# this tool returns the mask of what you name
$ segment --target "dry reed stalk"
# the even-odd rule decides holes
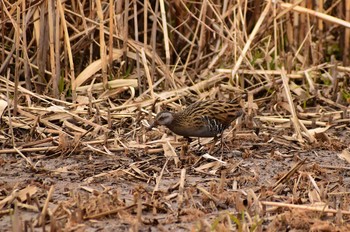
[[[68,58],[70,69],[70,75],[72,91],[73,101],[74,102],[77,95],[76,94],[76,86],[74,85],[75,79],[74,63],[73,58],[71,47],[71,43],[70,42],[68,29],[66,19],[65,21],[64,7],[62,4],[61,0],[59,0],[57,1],[57,5],[59,12],[61,21],[64,32],[65,51],[67,51]]]
[[[148,23],[147,25],[148,18],[148,14],[149,8],[151,8],[149,4],[149,0],[145,0],[144,2],[143,0],[143,26],[144,30],[143,31],[144,47],[146,47],[148,43],[148,32],[147,34],[148,28]],[[153,20],[153,26],[156,23],[155,16]],[[135,16],[133,17],[136,17],[136,13],[134,11]],[[156,3],[157,5],[159,1],[157,1]],[[153,45],[152,47],[154,48]],[[136,5],[136,2],[135,3]],[[152,31],[153,33],[153,30]]]
[[[278,118],[272,117],[260,116],[255,117],[264,122],[282,123],[286,123],[290,122],[290,119],[288,118]],[[316,121],[315,124],[313,121],[309,120],[299,120],[303,125],[306,125],[310,126],[314,124],[318,126],[327,126],[327,122]]]
[[[23,41],[23,52],[24,60],[23,65],[25,80],[25,84],[26,88],[30,90],[32,89],[30,77],[29,61],[28,50],[28,46],[27,37],[26,33],[22,33]],[[27,31],[28,23],[27,24],[28,19],[26,11],[27,11],[26,7],[26,3],[24,0],[22,3],[22,15],[23,13],[22,22],[22,32],[26,32]]]
[[[102,79],[103,87],[104,89],[108,89],[107,67],[108,62],[107,61],[107,53],[106,55],[107,50],[106,45],[104,33],[104,19],[102,10],[101,1],[99,0],[96,1],[96,6],[97,10],[96,12],[98,16],[99,22],[99,33],[100,45],[99,43],[100,51],[101,62],[102,72]],[[111,53],[110,58],[112,55]]]
[[[123,18],[121,16],[120,19],[118,22],[120,30],[120,31],[118,34],[121,36],[122,40],[123,59],[126,63],[127,65],[128,57],[127,59],[128,51],[128,44],[127,46],[129,25],[128,23],[129,13],[129,0],[127,0],[123,2],[123,1],[118,4],[118,7],[123,7],[122,6],[124,2],[124,10],[121,9],[123,8],[118,9],[120,10],[116,12],[124,13]],[[122,69],[125,74],[127,67],[125,64]]]
[[[35,165],[33,165],[33,164],[30,159],[29,159],[19,150],[15,147],[14,146],[14,150],[28,163],[33,170],[36,170]]]
[[[49,190],[44,205],[42,209],[42,211],[39,217],[38,224],[39,226],[43,226],[45,222],[45,218],[47,214],[49,202],[50,202],[52,195],[54,191],[54,186],[52,185]]]
[[[109,25],[108,26],[109,30],[109,34],[112,35],[114,34],[115,24],[114,26],[115,13],[114,2],[113,0],[109,0],[109,17],[108,21]],[[112,36],[109,36],[108,43],[108,52],[109,50],[108,57],[108,64],[111,68],[113,64],[113,52],[114,41]],[[82,21],[85,22],[85,21],[86,20]]]
[[[16,53],[15,58],[15,74],[14,78],[15,82],[14,90],[13,109],[13,115],[17,117],[18,99],[19,101],[18,97],[19,75],[19,64],[20,66],[19,58],[20,40],[21,36],[20,29],[20,7],[18,6],[17,5],[16,10],[17,15],[16,17],[17,21],[16,22],[15,32],[14,36],[15,36],[14,40],[15,40]]]
[[[159,189],[160,184],[163,176],[164,175],[164,171],[168,164],[169,159],[170,160],[169,156],[166,160],[166,162],[165,162],[161,171],[159,174],[160,175],[156,177],[156,183],[152,192],[152,199],[156,198],[155,197],[155,194]]]
[[[282,184],[286,183],[290,179],[292,175],[298,171],[304,164],[306,160],[307,159],[303,159],[296,164],[284,175],[273,185],[273,190],[276,191],[280,188]]]
[[[315,11],[302,6],[299,6],[288,3],[282,2],[277,3],[283,8],[301,13],[304,13],[309,14],[313,16],[318,17],[326,21],[340,25],[344,26],[345,27],[350,28],[350,22],[344,20],[328,15],[324,13]],[[302,3],[305,1],[299,1]]]
[[[115,80],[109,81],[107,82],[109,90],[110,89],[118,89],[124,87],[130,87],[128,88],[123,90],[126,90],[130,88],[134,88],[138,87],[137,79],[117,79]],[[102,92],[104,90],[103,85],[102,83],[96,83],[98,84],[93,84],[89,86],[80,86],[76,88],[77,92],[81,92],[83,93],[87,91],[87,90],[94,91]]]
[[[142,201],[141,194],[138,192],[135,193],[136,197],[135,195],[136,200],[135,201],[137,205],[136,210],[136,215],[137,221],[135,227],[135,231],[139,231],[139,229],[142,225]]]
[[[72,85],[74,85],[76,89],[81,86],[84,82],[88,80],[97,72],[101,69],[103,68],[103,61],[102,59],[98,59],[87,66],[77,77],[73,82],[72,80]],[[118,49],[114,49],[112,53],[111,51],[112,57],[112,59],[115,60],[120,59],[122,56],[122,51]]]
[[[190,42],[189,47],[188,54],[186,58],[186,60],[183,67],[182,76],[185,75],[186,69],[187,71],[187,66],[189,65],[190,59],[192,55],[194,46],[195,46],[195,40],[197,37],[198,32],[199,28],[202,23],[198,18],[198,23],[196,25],[192,40]],[[185,8],[189,13],[190,14],[192,14],[188,8],[186,7],[188,6],[184,6]],[[183,4],[185,4],[182,1],[180,2]]]
[[[344,37],[344,41],[343,58],[344,66],[349,66],[350,64],[350,27],[346,27],[348,28],[345,28]],[[350,1],[345,1],[345,21],[350,22]]]
[[[257,69],[253,70],[241,69],[237,71],[237,74],[244,74],[255,75],[253,74],[262,75],[269,75],[267,76],[275,75],[280,76],[282,72],[281,70],[259,70]],[[304,77],[303,73],[307,71],[296,71],[298,72],[287,74],[286,74],[288,78],[295,79],[297,79],[304,78]],[[216,72],[220,73],[224,73],[227,74],[232,73],[232,69],[216,69]]]
[[[57,66],[56,61],[57,61],[56,57],[58,53],[57,51],[55,52],[56,45],[55,47],[56,41],[54,40],[58,38],[58,37],[54,35],[58,34],[58,28],[56,28],[56,24],[54,22],[56,18],[56,11],[52,0],[48,0],[48,15],[49,35],[49,53],[50,53],[49,57],[51,65],[51,70],[52,74],[51,78],[52,82],[53,95],[55,98],[59,98],[58,82],[59,76],[58,77],[59,70],[56,70]]]
[[[136,204],[132,204],[132,205],[121,207],[114,209],[99,213],[93,215],[89,215],[84,217],[85,220],[91,219],[95,219],[100,218],[106,216],[115,214],[121,211],[124,211],[138,206]]]
[[[318,207],[306,205],[301,205],[291,204],[280,202],[274,202],[264,201],[260,201],[260,203],[267,206],[284,207],[295,209],[299,209],[309,211],[313,211],[325,213],[330,213],[335,214],[339,212],[346,215],[350,215],[350,211],[344,210],[342,210],[328,209],[327,205],[325,203],[324,207]]]
[[[178,211],[180,211],[181,210],[184,199],[185,180],[186,178],[186,169],[184,168],[182,169],[181,170],[181,171],[179,183],[179,189],[177,202],[178,204]]]
[[[198,47],[197,55],[195,61],[195,68],[196,70],[199,66],[199,62],[202,58],[203,51],[205,43],[207,43],[206,32],[206,27],[205,27],[202,25],[200,28],[199,36]],[[199,27],[201,24],[206,24],[206,22],[205,17],[206,19],[208,12],[208,2],[209,1],[206,0],[202,1],[200,12],[199,19],[201,23],[198,24]]]
[[[151,61],[152,59],[151,66],[151,73],[152,81],[155,82],[156,67],[156,63],[155,59],[157,56],[156,50],[157,44],[156,45],[157,39],[157,16],[159,12],[159,0],[156,1],[155,6],[153,11],[149,5],[149,1],[148,0],[143,4],[145,4],[147,11],[146,9],[145,14],[145,18],[149,9],[152,13],[152,24],[151,28],[150,45],[153,48],[152,51]],[[148,39],[147,41],[148,36],[144,36],[144,45],[145,49],[148,41]],[[148,24],[147,23],[147,19],[145,19],[144,25]],[[164,77],[160,78],[159,78],[158,82],[164,78]],[[143,28],[148,29],[148,25]],[[146,92],[151,89],[149,89],[144,91],[145,94]],[[147,34],[145,29],[145,35]]]
[[[168,67],[170,64],[170,59],[169,38],[167,24],[167,19],[165,9],[165,5],[164,0],[159,0],[162,23],[162,29],[164,37],[164,48],[165,52],[166,64]]]
[[[153,84],[152,79],[151,77],[149,68],[147,62],[145,53],[143,47],[141,50],[141,58],[144,66],[145,72],[147,78],[148,84],[150,91],[152,100],[156,99],[155,98],[154,92],[153,89]]]
[[[283,85],[287,98],[289,106],[292,116],[291,120],[292,120],[296,135],[296,139],[300,142],[304,142],[303,138],[302,137],[299,119],[298,118],[296,114],[295,107],[293,103],[292,97],[290,92],[289,83],[288,79],[285,73],[283,67],[282,70],[282,77]]]
[[[238,59],[235,64],[231,73],[231,79],[233,80],[235,77],[237,72],[241,65],[242,61],[251,45],[252,42],[254,38],[258,32],[260,28],[260,27],[265,19],[265,18],[270,10],[271,2],[272,1],[268,1],[268,2],[265,7],[265,8],[262,13],[253,30],[250,34],[248,39]]]
[[[135,38],[136,42],[139,42],[139,24],[137,14],[137,1],[133,1],[134,15],[134,28]],[[141,85],[142,85],[141,80],[141,73],[142,73],[140,65],[140,58],[139,53],[136,53],[136,67],[138,84],[138,88],[139,92],[143,92],[144,90]],[[144,12],[145,15],[147,15],[147,12]],[[109,51],[112,51],[112,47],[111,50]],[[114,34],[112,33],[111,33],[109,34]],[[147,8],[146,9],[147,11]]]

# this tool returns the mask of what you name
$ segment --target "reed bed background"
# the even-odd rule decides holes
[[[81,154],[109,157],[118,154],[120,167],[100,170],[103,175],[115,177],[117,171],[124,170],[124,174],[145,184],[154,177],[155,183],[150,201],[145,203],[142,190],[133,188],[135,204],[129,205],[114,201],[107,212],[102,213],[104,207],[98,206],[94,211],[87,205],[79,220],[64,213],[64,209],[80,201],[76,195],[56,207],[54,211],[48,211],[52,188],[39,211],[39,220],[24,223],[25,219],[10,221],[11,228],[50,226],[54,230],[62,226],[70,229],[72,221],[84,222],[122,211],[137,217],[126,221],[136,230],[146,221],[142,216],[146,208],[157,208],[155,200],[164,201],[164,196],[154,196],[161,186],[164,167],[173,163],[176,171],[181,167],[177,147],[182,143],[165,137],[159,132],[146,132],[146,128],[153,115],[162,108],[177,110],[199,99],[236,99],[245,109],[247,116],[242,123],[247,135],[256,138],[256,129],[269,131],[268,140],[278,134],[277,144],[292,149],[308,149],[320,146],[339,151],[346,157],[347,138],[333,140],[328,131],[340,136],[348,135],[350,91],[349,81],[350,69],[350,1],[342,0],[303,1],[221,0],[188,1],[184,0],[66,1],[61,0],[17,1],[6,0],[0,2],[0,34],[0,113],[1,119],[0,154],[11,155],[27,165],[35,172],[40,172],[36,162],[48,156],[55,158]],[[215,229],[261,230],[280,226],[266,214],[266,206],[274,206],[276,198],[258,202],[263,191],[266,200],[266,190],[260,186],[259,190],[250,191],[242,198],[250,198],[249,206],[256,205],[240,216],[227,214],[212,221],[205,216],[210,210],[178,212],[190,216],[204,228],[216,225]],[[186,169],[182,166],[181,172],[175,172],[181,180],[176,208],[181,206],[191,197],[185,194]],[[197,187],[198,194],[219,206],[220,199],[213,192]],[[9,207],[14,199],[5,198],[13,192],[13,185],[7,183],[4,187],[4,201],[0,208]],[[33,187],[24,181],[21,186],[30,197],[48,188]],[[164,154],[167,160],[163,168],[154,161],[153,154]],[[296,169],[292,169],[279,181],[287,182],[304,163],[302,159]],[[215,167],[221,161],[213,161],[210,166],[197,166],[196,175]],[[67,172],[57,167],[45,167],[45,171],[51,173]],[[324,208],[320,212],[349,214],[349,209],[340,207],[341,211],[328,211]],[[219,174],[221,181],[218,188],[222,190],[228,170]],[[237,203],[243,196],[235,195],[236,210],[242,212],[244,206]],[[271,185],[276,195],[280,194],[280,182]],[[156,168],[151,172],[144,169],[143,161]],[[84,182],[101,177],[85,174]],[[100,196],[104,199],[116,196],[102,191]],[[124,161],[120,156],[131,153],[134,157]],[[296,203],[280,198],[280,204]],[[249,215],[259,215],[260,220],[250,219]],[[235,135],[230,132],[226,135],[233,140]],[[335,223],[338,229],[343,227],[343,223]],[[174,210],[161,209],[172,215]],[[89,196],[98,202],[97,194]],[[309,229],[316,221],[308,221]],[[311,190],[305,188],[300,195]],[[301,208],[303,213],[311,209]],[[308,217],[302,213],[296,217]],[[286,220],[282,223],[294,226]],[[3,224],[10,222],[4,217]],[[319,211],[319,206],[310,210]],[[68,165],[62,161],[61,167]],[[83,191],[94,192],[87,188]]]

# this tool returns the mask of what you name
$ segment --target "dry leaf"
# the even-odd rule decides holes
[[[338,156],[340,159],[345,160],[349,163],[350,163],[350,153],[348,149],[344,149],[339,155],[338,153]]]
[[[170,157],[174,159],[176,166],[178,165],[179,161],[179,159],[176,153],[174,148],[170,143],[169,141],[165,141],[167,142],[163,144],[163,146],[164,156],[170,158]]]
[[[3,113],[8,105],[9,104],[5,101],[1,99],[0,100],[0,119],[2,117]]]
[[[37,192],[38,188],[36,186],[30,185],[25,188],[19,191],[17,197],[18,195],[18,199],[19,197],[22,203],[24,201],[27,199],[27,195],[28,193],[30,197],[34,195]]]
[[[321,127],[316,128],[312,129],[309,129],[308,131],[310,135],[315,136],[317,134],[326,132],[330,127],[331,126],[328,126],[323,128]]]

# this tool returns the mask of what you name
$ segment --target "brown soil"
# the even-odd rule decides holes
[[[327,132],[329,141],[306,146],[300,146],[266,130],[255,136],[251,133],[237,133],[234,140],[227,134],[223,154],[219,151],[215,156],[226,164],[200,157],[206,150],[196,151],[196,146],[191,146],[185,156],[180,156],[180,146],[176,151],[180,158],[177,164],[173,156],[166,158],[162,153],[150,154],[142,149],[103,155],[84,152],[60,155],[28,155],[35,167],[31,167],[21,156],[3,153],[0,157],[0,195],[3,203],[0,224],[1,231],[11,231],[17,227],[32,228],[36,231],[59,229],[69,231],[127,231],[131,229],[142,231],[208,231],[212,229],[219,231],[238,230],[279,231],[349,231],[349,205],[350,169],[347,161],[340,158],[339,154],[349,145],[349,130],[344,129],[340,131],[334,129]],[[55,186],[43,222],[39,219],[48,196],[49,186]],[[5,197],[24,189],[24,198],[16,197],[7,202]],[[298,162],[301,166],[283,178]],[[291,205],[279,206],[270,205],[271,202]],[[311,209],[297,207],[310,205]],[[186,171],[181,182],[181,173]],[[281,184],[275,185],[282,178]],[[331,209],[339,210],[332,213]],[[29,189],[35,190],[32,194]]]

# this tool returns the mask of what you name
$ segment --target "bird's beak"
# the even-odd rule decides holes
[[[150,125],[147,129],[148,131],[152,130],[152,128],[157,126],[158,125],[157,121],[154,121],[154,122],[150,124]]]

